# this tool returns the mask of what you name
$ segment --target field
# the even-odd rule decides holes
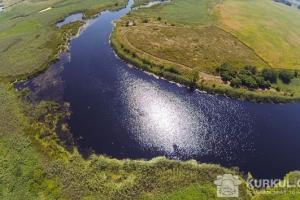
[[[136,7],[142,5],[151,1],[152,0],[135,0],[133,7]]]
[[[252,1],[234,0],[226,0],[218,6],[218,12],[220,16],[220,25],[226,30],[232,33],[251,48],[272,66],[275,68],[300,69],[300,60],[299,56],[300,52],[300,21],[299,23],[300,11],[296,8],[290,7],[285,5],[276,3],[268,0],[256,0]]]
[[[220,93],[244,99],[252,99],[256,101],[285,101],[296,100],[300,98],[299,78],[295,77],[291,83],[287,85],[281,83],[273,84],[270,90],[248,90],[244,88],[233,88],[223,82],[216,71],[219,66],[225,63],[231,65],[238,71],[248,65],[255,66],[259,72],[265,68],[272,68],[276,70],[285,69],[294,74],[294,70],[300,70],[297,64],[298,60],[300,24],[296,19],[300,16],[299,10],[267,0],[260,1],[218,0],[205,0],[201,1],[191,0],[173,0],[172,2],[162,5],[157,5],[150,8],[135,10],[129,15],[120,20],[114,32],[112,40],[115,49],[119,55],[144,69],[165,77],[183,83],[195,78],[199,88],[215,93]],[[166,74],[162,71],[169,71],[174,71],[173,75]]]
[[[21,77],[25,77],[45,68],[51,60],[55,59],[58,51],[66,42],[66,37],[63,33],[66,32],[55,27],[55,23],[71,13],[84,12],[89,16],[97,13],[100,11],[108,8],[115,9],[125,5],[125,0],[101,0],[100,2],[96,0],[87,0],[83,1],[79,0],[52,0],[44,1],[26,0],[24,1],[4,1],[5,4],[10,5],[13,3],[18,2],[18,3],[6,9],[0,15],[0,78],[10,80]],[[76,34],[79,27],[72,27]],[[39,12],[42,10],[51,7],[51,9],[43,12]]]

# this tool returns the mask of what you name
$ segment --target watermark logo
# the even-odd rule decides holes
[[[268,193],[272,192],[272,194],[275,194],[280,193],[278,194],[287,193],[300,193],[300,190],[289,190],[292,188],[300,188],[300,178],[293,178],[291,179],[287,178],[282,180],[278,179],[257,179],[249,178],[246,182],[245,180],[246,185],[249,189],[253,189],[258,191],[261,193]],[[223,174],[225,175],[221,175],[217,176],[217,178],[214,182],[214,183],[217,187],[217,197],[234,198],[239,197],[239,187],[242,183],[242,181],[238,176],[230,174]],[[268,188],[273,188],[275,189],[271,191],[269,190],[263,190]],[[285,188],[285,190],[280,189],[278,190],[274,190],[277,188]]]
[[[229,198],[238,197],[239,195],[239,186],[242,182],[240,181],[238,176],[234,176],[231,174],[225,174],[221,176],[217,176],[217,178],[214,182],[214,183],[217,187],[217,197],[222,197]]]

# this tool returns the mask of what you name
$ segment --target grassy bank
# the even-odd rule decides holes
[[[74,149],[69,151],[65,150],[55,134],[58,125],[59,113],[50,111],[56,110],[57,105],[43,102],[33,105],[20,101],[18,94],[11,90],[7,90],[7,85],[0,85],[0,100],[1,104],[0,117],[1,130],[0,139],[0,178],[0,199],[7,199],[131,199],[171,199],[182,196],[191,195],[198,199],[200,197],[212,199],[216,199],[215,188],[213,182],[217,175],[227,173],[238,173],[234,171],[216,165],[198,164],[193,161],[188,162],[172,161],[162,158],[156,158],[150,161],[119,160],[93,155],[85,159]],[[251,199],[244,184],[241,188],[242,199]]]
[[[279,83],[283,89],[279,92],[274,90],[264,90],[252,91],[245,88],[233,88],[228,84],[224,84],[220,77],[217,78],[208,74],[204,74],[205,77],[201,77],[202,73],[198,70],[187,70],[181,66],[176,67],[176,64],[163,60],[162,63],[160,59],[157,63],[157,59],[147,55],[143,54],[141,55],[134,49],[124,45],[124,39],[120,43],[117,31],[112,34],[111,41],[112,46],[116,52],[121,58],[143,70],[148,71],[156,75],[167,79],[184,85],[190,87],[200,89],[212,94],[219,94],[243,100],[258,102],[271,102],[278,103],[298,101],[300,100],[300,96],[297,92],[293,97],[284,91],[290,91],[290,87],[289,87],[282,83]],[[295,85],[293,91],[298,91],[298,87],[296,84],[300,81],[297,79],[293,80]],[[272,87],[277,87],[276,85]]]
[[[222,19],[220,13],[220,7],[225,6],[227,1],[209,0],[201,1],[187,0],[189,1],[175,0],[168,4],[158,5],[145,9],[134,10],[128,15],[119,20],[112,36],[112,43],[114,48],[121,57],[143,69],[164,77],[168,79],[188,85],[192,84],[196,87],[212,93],[222,94],[237,98],[259,102],[282,102],[299,101],[300,97],[300,93],[299,76],[293,78],[291,82],[285,84],[280,81],[270,84],[271,87],[264,89],[241,87],[231,87],[229,82],[222,79],[217,71],[220,66],[225,63],[231,65],[237,72],[247,66],[255,66],[259,73],[264,69],[274,69],[276,72],[284,69],[281,67],[274,68],[274,64],[270,62],[246,41],[239,37],[230,30],[221,25]],[[295,73],[297,67],[293,69],[285,68],[289,73]],[[250,16],[247,20],[253,20]],[[231,4],[235,4],[234,0]]]
[[[181,199],[199,200],[208,199],[217,199],[214,181],[218,175],[229,173],[238,175],[243,184],[239,186],[240,194],[239,200],[258,199],[270,199],[299,198],[300,190],[295,188],[291,189],[276,188],[265,190],[251,190],[246,187],[245,176],[232,169],[226,169],[217,165],[201,164],[194,161],[172,161],[162,157],[148,161],[136,160],[119,160],[97,155],[92,155],[87,158],[83,158],[74,147],[66,150],[65,145],[58,137],[59,123],[62,113],[58,105],[50,102],[41,102],[34,105],[27,103],[20,99],[20,93],[16,93],[6,85],[0,84],[0,91],[0,128],[0,198],[4,199],[106,199],[129,199],[150,199],[166,199],[170,200]],[[297,171],[286,176],[290,180],[298,180],[300,175]]]
[[[24,0],[26,1],[21,1],[6,9],[0,15],[0,79],[12,80],[21,77],[25,77],[46,68],[50,62],[57,58],[57,54],[65,45],[68,39],[67,32],[66,30],[59,29],[55,26],[56,22],[62,19],[72,13],[84,12],[86,17],[90,17],[98,13],[102,10],[109,9],[116,9],[125,6],[126,2],[125,0],[103,0],[99,1],[95,0],[88,0],[84,1],[74,0],[54,0],[40,1]],[[72,33],[77,33],[79,26],[75,24],[68,27]]]

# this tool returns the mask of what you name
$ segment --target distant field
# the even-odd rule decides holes
[[[127,41],[124,38],[123,42],[127,42],[135,47],[140,50],[156,57],[186,66],[189,69],[200,70],[213,73],[215,67],[216,67],[223,63],[229,63],[239,67],[249,64],[262,67],[266,64],[249,48],[226,32],[216,27],[211,26],[200,28],[191,28],[171,26],[165,26],[159,23],[149,25],[145,23],[139,23],[138,25],[133,27],[129,32],[125,32],[123,37],[127,39]],[[226,51],[226,47],[231,50]]]
[[[216,9],[219,15],[220,22],[220,26],[226,30],[229,31],[250,47],[273,67],[276,68],[300,69],[300,10],[296,8],[273,2],[272,0],[224,0]]]
[[[213,13],[214,7],[222,0],[200,0],[202,1],[196,0],[172,0],[171,3],[165,4],[163,6],[159,5],[154,6],[149,9],[141,9],[133,13],[141,17],[145,16],[149,17],[155,17],[159,16],[163,19],[168,21],[170,23],[195,26],[207,25],[211,24],[215,22],[215,17]]]
[[[9,8],[0,14],[0,78],[11,78],[25,75],[29,75],[48,65],[49,60],[53,59],[58,50],[60,44],[64,39],[66,37],[63,32],[55,27],[55,23],[69,14],[74,12],[85,11],[90,14],[108,8],[114,8],[124,5],[128,1],[122,0],[50,0],[46,1],[40,0],[34,0],[16,1],[8,0],[4,2],[8,5],[18,2],[17,4]],[[44,12],[38,12],[49,7],[53,8]]]
[[[249,48],[230,34],[213,25],[217,22],[213,12],[214,6],[218,5],[219,0],[205,0],[201,1],[193,0],[174,0],[172,3],[161,6],[155,6],[150,9],[143,9],[135,11],[129,18],[123,20],[136,20],[136,25],[129,28],[118,29],[124,40],[121,42],[126,43],[130,46],[140,50],[140,53],[145,52],[155,57],[183,65],[191,69],[197,69],[212,73],[216,67],[224,63],[230,63],[239,67],[250,64],[260,67],[268,65]],[[193,27],[186,27],[188,25]]]
[[[134,3],[133,7],[139,6],[149,2],[153,0],[135,0]]]

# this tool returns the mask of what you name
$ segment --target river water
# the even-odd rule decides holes
[[[240,101],[224,97],[210,95],[200,91],[191,91],[186,88],[155,77],[130,66],[116,56],[109,43],[109,37],[113,29],[112,21],[117,19],[129,12],[133,2],[130,0],[128,6],[121,10],[113,12],[104,12],[95,19],[88,21],[86,27],[79,36],[71,41],[70,48],[70,53],[61,55],[60,61],[50,66],[46,72],[26,83],[40,99],[70,102],[72,113],[69,124],[80,149],[91,149],[100,154],[104,154],[118,158],[148,159],[162,155],[175,159],[195,159],[200,162],[216,163],[228,167],[238,167],[245,173],[250,171],[255,177],[264,177],[279,178],[289,171],[300,169],[300,161],[299,157],[300,149],[300,104],[258,104]]]

